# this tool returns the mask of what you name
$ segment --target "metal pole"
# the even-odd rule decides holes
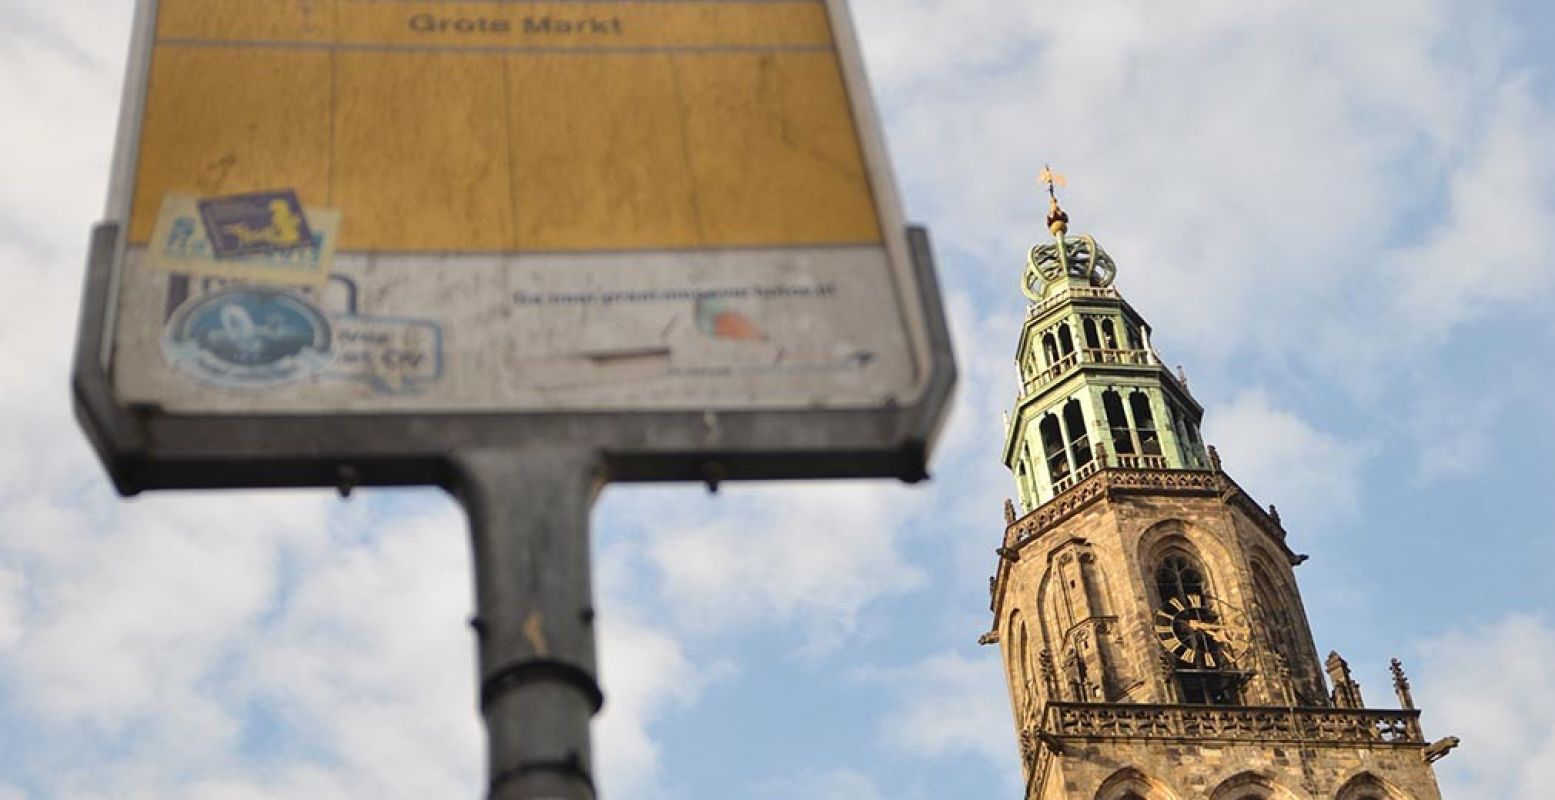
[[[588,723],[604,702],[597,683],[589,559],[588,515],[604,480],[599,454],[580,450],[476,450],[455,455],[452,489],[468,515],[472,536],[476,602],[475,628],[479,652],[480,704],[488,735],[488,796],[494,800],[595,800]]]

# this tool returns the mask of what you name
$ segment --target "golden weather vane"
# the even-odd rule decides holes
[[[1066,280],[1074,279],[1085,280],[1093,287],[1105,288],[1111,285],[1116,275],[1116,265],[1090,235],[1080,235],[1073,239],[1066,238],[1069,218],[1059,203],[1056,188],[1067,185],[1066,178],[1045,165],[1038,177],[1039,184],[1045,184],[1051,201],[1047,221],[1055,241],[1034,246],[1028,253],[1027,265],[1022,278],[1022,290],[1032,303],[1041,303],[1045,297],[1048,286],[1063,285]]]
[[[1037,179],[1046,185],[1050,200],[1050,205],[1047,220],[1049,228],[1055,237],[1062,237],[1067,231],[1069,218],[1066,212],[1061,208],[1056,193],[1056,186],[1067,186],[1067,179],[1061,174],[1053,172],[1049,166],[1045,164]]]

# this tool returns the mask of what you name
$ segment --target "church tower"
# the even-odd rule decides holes
[[[1112,286],[1117,267],[1091,236],[1072,235],[1053,187],[1063,179],[1044,169],[1051,201],[1048,223],[1053,239],[1032,249],[1022,286],[1029,303],[1016,354],[1021,389],[1007,423],[1002,460],[1014,475],[1018,500],[1005,502],[1006,527],[991,588],[994,625],[981,641],[1001,645],[1023,761],[1027,800],[1440,800],[1431,764],[1457,743],[1452,737],[1427,745],[1402,667],[1392,662],[1398,710],[1369,709],[1339,654],[1318,658],[1292,569],[1307,558],[1292,552],[1276,508],[1260,506],[1229,476],[1199,433],[1203,412],[1182,375],[1170,372],[1152,346],[1149,325]]]

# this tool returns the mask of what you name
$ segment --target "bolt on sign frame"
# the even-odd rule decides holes
[[[956,377],[926,232],[905,225],[845,0],[533,0],[140,0],[105,221],[93,232],[74,373],[77,414],[120,493],[176,488],[440,484],[464,502],[475,539],[483,711],[489,724],[493,796],[592,796],[586,722],[597,705],[587,559],[587,514],[604,482],[853,477],[921,478]]]

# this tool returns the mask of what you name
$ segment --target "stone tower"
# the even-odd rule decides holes
[[[982,642],[1001,646],[1023,758],[1026,800],[1440,800],[1431,764],[1457,743],[1453,738],[1426,744],[1401,666],[1392,662],[1399,710],[1368,710],[1343,658],[1317,656],[1292,569],[1306,559],[1292,551],[1275,507],[1261,507],[1230,477],[1198,432],[1203,412],[1180,373],[1174,376],[1153,349],[1147,322],[1112,288],[1115,264],[1090,236],[1072,236],[1054,194],[1048,219],[1053,241],[1034,247],[1022,287],[1030,302],[1016,354],[1022,389],[1007,423],[1003,460],[1015,477],[1019,502],[1006,501],[1006,527],[991,588],[994,625]],[[1044,171],[1051,195],[1056,177]]]

